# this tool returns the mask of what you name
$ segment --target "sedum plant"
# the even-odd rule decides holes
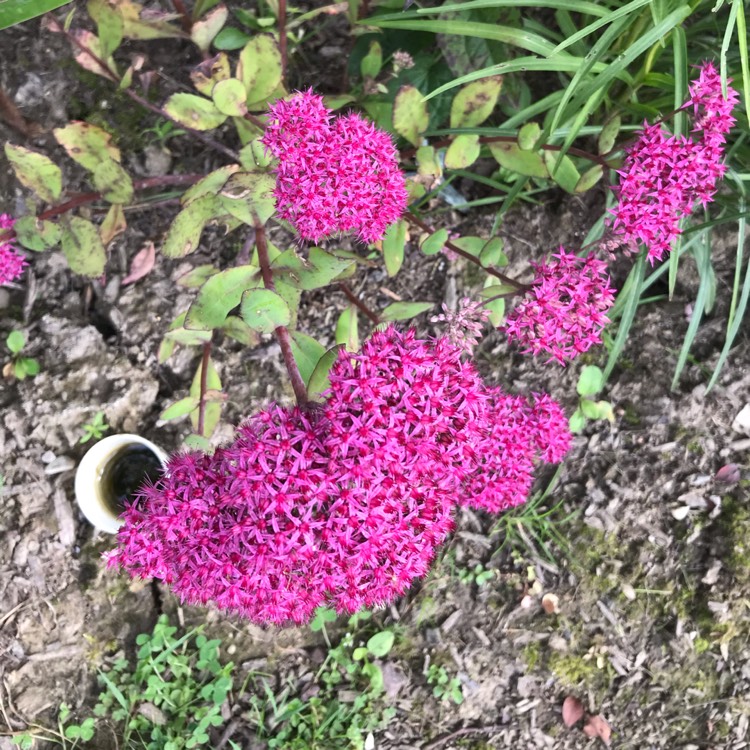
[[[214,153],[224,162],[208,174],[176,174],[133,181],[109,132],[87,122],[74,122],[53,132],[62,150],[87,173],[94,192],[64,199],[63,171],[50,156],[9,142],[4,151],[19,181],[47,208],[5,221],[0,241],[8,254],[4,282],[21,278],[27,261],[10,242],[36,253],[60,247],[74,273],[94,279],[106,272],[108,245],[127,228],[124,209],[141,192],[167,186],[184,188],[178,210],[159,246],[163,258],[187,258],[199,248],[204,229],[214,224],[241,235],[243,250],[235,267],[196,266],[178,282],[197,291],[189,309],[170,324],[158,353],[165,362],[178,345],[199,346],[203,352],[188,396],[165,409],[162,419],[191,418],[190,452],[173,456],[163,478],[143,489],[125,512],[117,547],[107,561],[137,577],[162,579],[186,602],[215,605],[261,624],[307,623],[320,605],[346,613],[390,602],[423,575],[453,525],[453,512],[459,504],[499,514],[529,497],[535,465],[562,460],[572,440],[563,408],[547,394],[516,395],[482,381],[469,359],[488,322],[528,353],[565,365],[601,342],[616,298],[607,267],[618,248],[637,256],[633,271],[641,280],[646,257],[653,265],[670,253],[684,218],[715,197],[737,94],[707,61],[674,116],[693,116],[691,136],[667,133],[667,116],[617,144],[621,120],[614,116],[600,128],[596,152],[549,143],[539,125],[529,120],[512,136],[476,132],[492,116],[504,85],[502,75],[487,75],[468,82],[450,99],[448,139],[430,136],[431,106],[413,81],[400,84],[391,101],[381,100],[390,83],[415,65],[409,55],[394,53],[387,67],[379,43],[371,43],[352,93],[326,100],[310,90],[291,92],[285,83],[292,28],[284,0],[276,3],[275,34],[257,32],[232,59],[224,50],[208,54],[229,15],[226,6],[198,3],[188,18],[146,13],[132,0],[90,0],[87,6],[97,32],[48,16],[47,28],[66,37],[79,64]],[[536,179],[574,194],[590,190],[609,172],[619,175],[614,204],[598,241],[530,265],[530,282],[509,276],[501,239],[463,236],[428,225],[421,207],[444,188],[444,171],[469,171],[483,153],[496,161],[500,174],[516,174],[518,187]],[[401,271],[408,243],[427,257],[441,253],[477,266],[484,287],[474,297],[434,318],[445,331],[430,339],[394,326],[433,307],[416,299],[372,311],[352,290],[347,280],[377,261],[391,277]],[[209,440],[221,416],[222,382],[211,355],[219,331],[251,347],[268,334],[277,339],[297,404],[271,405],[248,417],[233,442],[212,452]],[[196,93],[174,92],[160,107],[139,94],[134,81],[151,81],[140,54],[123,63],[119,51],[123,39],[191,38],[204,58],[189,75]],[[329,350],[299,329],[301,293],[336,286],[349,300],[336,325],[337,346]],[[92,201],[109,205],[101,224],[95,224],[81,209]],[[620,350],[637,303],[627,306],[613,351]],[[272,224],[288,231],[288,245],[277,248],[267,233]],[[592,412],[587,398],[573,427],[609,412]],[[359,317],[371,323],[375,332],[360,346]],[[350,3],[350,21],[368,11],[368,4]],[[241,148],[226,145],[228,128]],[[398,151],[393,135],[409,146]]]

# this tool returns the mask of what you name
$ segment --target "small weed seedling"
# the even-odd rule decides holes
[[[70,706],[62,702],[58,712],[58,726],[56,730],[37,727],[33,727],[33,731],[27,731],[12,737],[12,744],[19,747],[23,750],[29,750],[34,747],[35,740],[56,744],[67,750],[73,750],[79,746],[79,741],[87,742],[94,737],[96,725],[95,719],[91,717],[85,719],[80,725],[69,723],[71,716]]]
[[[101,439],[105,433],[110,427],[105,421],[105,416],[103,411],[97,411],[90,423],[83,424],[82,428],[84,433],[79,442],[81,444],[86,443],[92,439],[97,440]]]
[[[481,563],[478,563],[471,568],[459,568],[457,573],[460,581],[467,585],[475,584],[479,587],[482,587],[495,577],[496,573],[495,569],[485,569]]]
[[[328,652],[314,679],[316,691],[310,698],[290,697],[290,688],[285,688],[276,696],[265,680],[257,694],[252,696],[250,716],[259,739],[266,742],[270,750],[363,750],[372,732],[386,725],[394,713],[394,709],[383,707],[381,697],[384,690],[383,673],[376,661],[386,656],[393,646],[395,638],[393,631],[385,630],[376,632],[365,641],[359,642],[356,635],[359,624],[372,616],[369,612],[359,612],[348,620],[348,629],[337,646],[331,648],[324,624],[335,619],[334,611],[320,608],[311,626],[315,630],[322,630],[329,646]]]
[[[3,376],[6,378],[15,378],[19,380],[23,380],[28,376],[35,376],[40,370],[40,366],[38,361],[34,358],[21,356],[21,353],[26,344],[26,338],[22,332],[16,330],[7,335],[6,345],[11,354],[11,360],[4,365],[3,370]]]
[[[588,365],[582,368],[577,385],[577,392],[580,398],[578,407],[571,416],[569,422],[570,429],[574,433],[581,433],[588,420],[606,420],[613,424],[614,414],[611,404],[606,401],[593,401],[601,391],[606,383],[603,371],[599,367]]]
[[[432,686],[432,691],[435,698],[444,701],[452,701],[457,705],[461,704],[464,699],[460,680],[456,677],[451,677],[445,667],[434,664],[430,664],[426,674],[427,683]]]

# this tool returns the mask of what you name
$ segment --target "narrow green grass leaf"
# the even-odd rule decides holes
[[[599,4],[582,0],[471,0],[467,2],[462,2],[451,5],[444,5],[433,8],[422,8],[415,11],[417,16],[440,13],[465,11],[475,9],[508,7],[512,8],[519,7],[549,8],[562,9],[567,11],[596,16],[606,15],[608,11]]]
[[[543,71],[548,72],[576,72],[583,63],[583,58],[566,55],[542,57],[526,56],[468,73],[442,85],[425,96],[426,101],[446,91],[478,79],[496,75],[503,75],[515,72]],[[610,77],[622,79],[626,84],[632,84],[632,76],[620,66]],[[608,68],[613,67],[600,62],[592,66],[592,72],[603,74]]]
[[[738,44],[740,53],[742,73],[743,87],[743,95],[746,115],[748,119],[748,123],[750,126],[750,64],[748,54],[748,35],[743,0],[733,0],[738,9],[737,16]]]
[[[646,258],[645,252],[641,252],[636,260],[620,295],[625,295],[625,302],[622,309],[617,333],[604,370],[604,380],[608,380],[623,350],[635,317],[642,291]]]
[[[737,237],[738,235],[736,256],[735,273],[732,298],[729,315],[727,331],[723,347],[707,387],[708,392],[715,385],[723,368],[735,339],[744,319],[750,296],[750,258],[745,266],[745,274],[740,293],[739,287],[744,257],[744,248],[746,241],[746,219],[744,215],[738,220]],[[739,203],[740,211],[744,214],[746,204],[744,194]]]
[[[700,278],[699,286],[696,296],[689,325],[680,350],[670,389],[674,392],[677,388],[691,348],[697,334],[704,311],[713,275],[710,257],[710,230],[705,230],[701,235],[702,240],[695,252],[696,261]]]
[[[727,53],[729,49],[737,22],[739,7],[739,3],[733,1],[726,24],[720,50],[720,73],[723,93],[726,95],[727,87]]]
[[[553,44],[540,36],[521,29],[501,25],[471,21],[453,20],[400,20],[385,21],[380,18],[368,19],[368,25],[383,28],[399,29],[449,35],[467,36],[497,41],[542,55],[549,55],[554,48]]]
[[[67,4],[71,0],[0,0],[0,30],[19,24]]]
[[[633,1],[593,22],[565,40],[553,50],[552,55],[555,55],[604,26],[633,13],[644,6],[649,4],[650,0],[633,0]]]
[[[688,65],[687,37],[683,28],[679,26],[672,29],[673,64],[674,86],[674,93],[673,108],[676,112],[672,121],[674,135],[682,135],[686,133],[687,123],[687,111],[678,111],[687,99],[689,74]]]

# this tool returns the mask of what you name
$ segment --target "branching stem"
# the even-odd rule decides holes
[[[349,301],[359,309],[374,325],[378,325],[381,321],[377,314],[370,309],[351,289],[346,283],[342,282],[338,285]]]

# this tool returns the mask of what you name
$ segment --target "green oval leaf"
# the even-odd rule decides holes
[[[202,232],[206,224],[222,212],[220,203],[216,196],[208,194],[200,197],[190,203],[181,211],[177,214],[168,231],[162,249],[164,255],[171,258],[182,257],[195,251],[199,244]]]
[[[621,124],[621,117],[615,116],[607,122],[602,129],[598,139],[598,148],[599,154],[608,154],[613,148],[620,130]]]
[[[167,407],[160,415],[159,419],[165,421],[169,421],[180,418],[187,415],[192,411],[199,406],[199,399],[192,397],[185,397]]]
[[[401,87],[394,100],[392,119],[394,130],[400,135],[415,146],[419,147],[421,143],[421,134],[425,132],[429,124],[429,115],[426,102],[422,99],[422,95],[412,84]]]
[[[6,342],[8,348],[12,354],[16,354],[20,352],[25,345],[25,336],[21,331],[15,330],[9,333],[7,337]]]
[[[330,388],[329,371],[337,360],[341,346],[335,346],[330,349],[320,358],[313,371],[307,384],[308,394],[312,400],[321,400],[321,395]]]
[[[106,262],[106,252],[97,229],[92,223],[79,217],[73,216],[66,220],[63,225],[61,242],[63,252],[72,271],[78,274],[94,278],[99,276],[103,273]]]
[[[549,173],[541,154],[534,152],[524,151],[515,143],[498,142],[488,144],[492,154],[500,166],[524,176],[543,178],[549,178]]]
[[[244,85],[246,92],[246,100],[249,107],[264,101],[275,91],[282,81],[282,74],[281,57],[277,43],[271,36],[263,34],[254,37],[245,46],[240,53],[236,70],[236,76]]]
[[[176,93],[169,97],[164,106],[166,113],[175,120],[186,127],[201,131],[211,130],[220,126],[226,120],[227,115],[219,111],[212,101],[195,95],[184,93]]]
[[[559,161],[559,165],[555,167],[560,155],[556,152],[545,150],[543,153],[543,159],[552,179],[562,188],[569,193],[574,193],[580,179],[580,175],[572,160],[566,155]]]
[[[384,259],[387,272],[390,277],[395,276],[403,265],[408,226],[406,220],[399,220],[388,228],[382,241]]]
[[[38,219],[33,216],[26,216],[17,220],[14,227],[18,241],[24,247],[30,250],[40,252],[50,249],[59,243],[61,236],[61,228],[53,222]]]
[[[361,61],[360,68],[361,73],[364,78],[376,78],[381,71],[383,59],[382,48],[379,42],[373,40],[370,44],[368,52]]]
[[[479,135],[462,134],[456,136],[448,148],[445,155],[445,167],[451,169],[464,169],[472,165],[480,155],[481,147],[479,143]]]
[[[434,303],[420,302],[395,302],[385,308],[380,315],[381,320],[389,322],[393,321],[408,320],[434,307]]]
[[[107,159],[99,163],[93,171],[92,175],[94,187],[101,193],[104,199],[113,204],[128,204],[132,200],[134,192],[131,178],[117,162]]]
[[[460,89],[454,98],[451,106],[450,123],[451,128],[465,128],[478,126],[489,117],[495,106],[502,87],[502,76],[491,76],[469,84]]]
[[[241,81],[235,78],[230,78],[218,82],[214,87],[212,93],[212,98],[218,110],[225,115],[242,117],[247,111],[245,87]]]
[[[262,288],[258,288],[244,293],[241,302],[241,317],[250,328],[261,333],[272,333],[276,328],[288,325],[291,318],[290,309],[284,300],[274,291]]]
[[[48,203],[52,203],[58,199],[62,191],[62,173],[59,167],[46,156],[26,148],[12,144],[5,143],[5,153],[19,182],[32,191],[42,200]]]
[[[603,176],[603,166],[599,164],[596,164],[583,173],[577,183],[574,189],[574,193],[582,193],[592,188]]]
[[[583,367],[578,380],[577,391],[580,396],[589,397],[594,396],[600,392],[604,385],[604,376],[602,371],[599,367],[592,365],[588,365]]]
[[[89,171],[93,171],[100,162],[109,160],[120,161],[121,157],[119,149],[113,144],[111,135],[101,128],[86,122],[75,121],[70,123],[64,127],[53,129],[54,137],[72,159]]]
[[[295,361],[299,369],[302,378],[306,385],[308,384],[317,364],[325,353],[326,349],[318,342],[313,338],[298,331],[293,331],[291,335],[292,339],[291,345]]]
[[[439,253],[448,239],[448,230],[444,228],[441,228],[426,238],[420,245],[420,249],[423,254],[429,256]]]
[[[539,124],[535,122],[530,122],[521,127],[518,134],[517,141],[520,148],[525,151],[532,151],[537,144],[541,133],[541,128]]]
[[[0,3],[0,30],[11,27],[46,13],[64,5],[68,4],[71,0],[26,0],[22,1],[16,0],[6,0]]]
[[[225,323],[228,313],[241,302],[243,294],[248,290],[258,286],[261,282],[259,269],[252,265],[244,265],[222,271],[208,278],[201,288],[196,299],[191,305],[186,316],[184,326],[188,329],[207,331],[221,326]]]
[[[392,631],[382,631],[372,636],[367,642],[367,648],[369,652],[378,658],[382,658],[388,654],[393,646],[396,637]]]
[[[212,42],[224,25],[228,16],[228,8],[223,4],[213,9],[199,20],[194,21],[190,29],[190,35],[192,40],[199,48],[202,52],[206,53]]]

